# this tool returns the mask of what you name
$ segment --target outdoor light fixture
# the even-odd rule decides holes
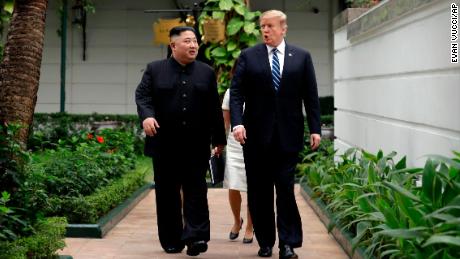
[[[82,38],[83,52],[82,57],[85,62],[86,58],[86,28],[87,14],[85,9],[83,3],[84,0],[76,0],[75,4],[72,8],[72,15],[73,19],[72,24],[76,24],[78,26],[82,29]]]

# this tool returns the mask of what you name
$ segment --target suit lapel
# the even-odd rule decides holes
[[[270,67],[270,62],[268,59],[268,53],[267,48],[264,43],[259,45],[261,47],[257,48],[257,56],[261,57],[265,57],[264,58],[260,58],[258,59],[260,62],[261,67],[264,69],[266,76],[267,74],[270,78],[270,82],[271,81],[272,71]]]
[[[294,56],[294,54],[293,50],[291,50],[290,46],[286,43],[285,47],[284,60],[283,70],[281,78],[281,85],[280,89],[287,85],[288,84],[284,83],[287,78],[286,77],[291,67],[290,65],[292,64],[291,60]]]

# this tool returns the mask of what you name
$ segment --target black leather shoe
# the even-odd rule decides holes
[[[287,259],[298,258],[298,256],[294,251],[292,247],[288,245],[285,245],[280,248],[279,257],[281,259]]]
[[[272,255],[272,248],[270,247],[261,247],[258,252],[258,256],[261,257],[271,257]]]
[[[207,252],[208,246],[206,242],[207,241],[196,241],[192,242],[187,245],[188,247],[186,254],[190,256],[197,256],[201,253]]]
[[[176,253],[181,253],[184,247],[183,246],[181,247],[168,247],[164,248],[165,252],[169,254]]]

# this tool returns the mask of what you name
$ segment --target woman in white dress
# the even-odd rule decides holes
[[[243,224],[244,219],[240,216],[241,210],[241,206],[242,200],[240,191],[246,192],[247,190],[245,165],[244,162],[242,146],[234,139],[233,134],[227,134],[226,158],[226,162],[223,187],[229,189],[229,201],[234,219],[234,223],[229,235],[229,240],[235,240],[238,236]],[[229,133],[230,123],[230,108],[229,110],[230,93],[228,89],[224,96],[222,107],[224,120],[225,124],[226,132]],[[252,221],[248,208],[247,217],[247,221],[245,233],[243,240],[243,243],[252,243],[254,234]]]

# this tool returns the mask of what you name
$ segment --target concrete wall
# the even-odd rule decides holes
[[[135,113],[134,92],[135,88],[139,82],[146,64],[155,59],[166,57],[166,47],[152,45],[153,37],[152,25],[159,17],[166,17],[172,14],[152,14],[144,13],[144,9],[175,9],[173,1],[155,1],[139,0],[135,1],[121,0],[95,0],[96,14],[88,14],[87,29],[87,59],[83,62],[82,55],[82,30],[69,22],[68,31],[66,82],[66,111],[72,113],[90,113],[94,112],[120,114]],[[60,23],[57,14],[56,5],[50,5],[47,15],[47,21],[44,52],[36,112],[58,112],[60,100],[60,39],[57,35],[56,31]],[[49,1],[54,4],[59,1]]]
[[[134,91],[141,78],[143,70],[148,62],[165,57],[167,49],[163,46],[153,46],[152,41],[153,37],[152,24],[160,18],[177,17],[177,14],[149,14],[142,12],[147,9],[175,9],[174,1],[122,0],[95,0],[96,14],[88,14],[87,29],[87,61],[82,61],[82,30],[69,23],[68,30],[66,82],[66,111],[72,113],[106,113],[131,114],[136,113],[134,98]],[[308,49],[312,53],[317,73],[320,95],[325,96],[332,95],[332,38],[331,19],[334,15],[331,7],[332,0],[325,1],[317,0],[310,1],[298,0],[278,0],[272,1],[252,0],[251,5],[252,10],[264,10],[276,8],[286,11],[289,25],[287,40],[291,43]],[[44,51],[36,112],[58,112],[60,103],[60,39],[56,32],[60,23],[57,13],[57,1],[50,1],[47,19]],[[313,6],[319,9],[318,13],[312,13]]]
[[[460,64],[450,64],[450,1],[427,1],[431,3],[421,5],[412,11],[394,19],[389,20],[366,32],[355,33],[346,26],[334,31],[334,75],[335,117],[335,147],[341,150],[354,146],[359,147],[371,152],[377,152],[380,148],[386,153],[396,150],[399,155],[407,155],[409,164],[418,166],[424,163],[427,154],[438,154],[450,156],[452,150],[460,151]],[[367,15],[371,14],[392,1],[387,1]]]

